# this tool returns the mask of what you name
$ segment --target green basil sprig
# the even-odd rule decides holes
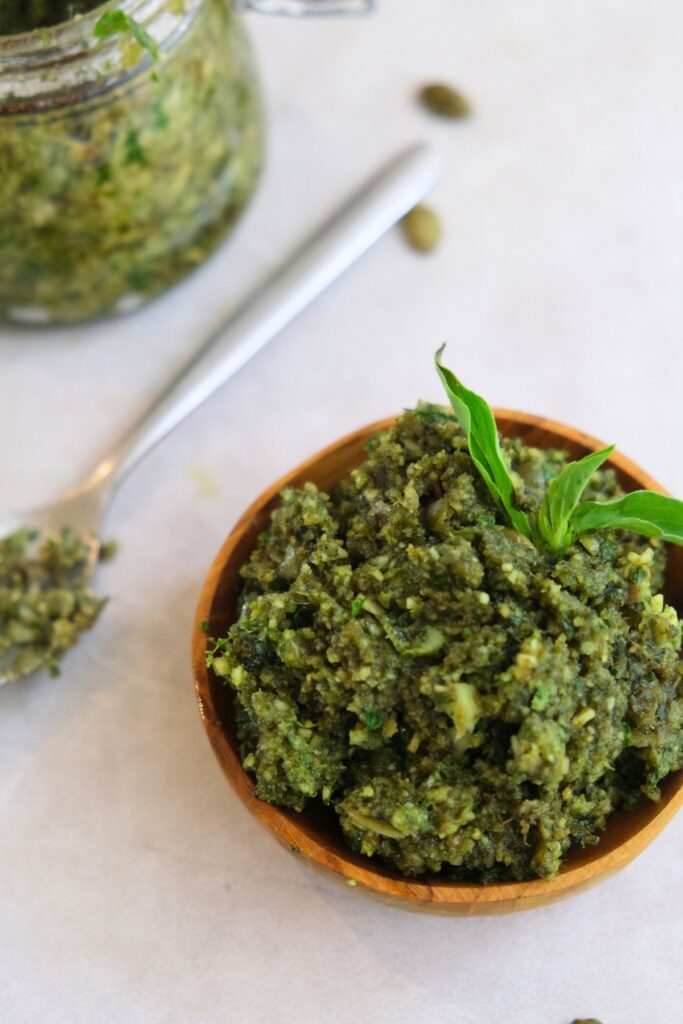
[[[613,445],[590,454],[577,461],[566,464],[557,478],[550,482],[536,518],[536,532],[541,540],[551,549],[563,548],[570,535],[570,523],[584,491],[591,477],[613,453],[615,446]]]
[[[557,478],[550,482],[538,511],[534,516],[527,515],[519,506],[513,482],[502,454],[493,412],[484,399],[466,388],[442,363],[443,346],[435,355],[437,370],[467,441],[471,456],[492,497],[511,525],[541,549],[554,554],[561,552],[583,534],[601,529],[621,529],[683,545],[683,502],[651,491],[640,490],[608,502],[580,501],[592,476],[614,452],[613,445],[565,465]]]
[[[443,345],[435,355],[436,367],[462,430],[468,442],[470,454],[492,497],[517,531],[531,539],[532,529],[527,515],[519,508],[513,482],[503,458],[493,412],[484,399],[465,388],[450,370],[443,366],[441,360]]]
[[[590,501],[579,505],[571,521],[572,540],[583,533],[599,529],[614,528],[626,529],[653,538],[659,538],[674,544],[683,545],[683,502],[651,491],[641,490],[632,492],[617,500],[601,503]]]

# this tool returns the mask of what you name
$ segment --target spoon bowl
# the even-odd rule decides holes
[[[333,811],[313,801],[301,812],[268,804],[255,797],[253,780],[241,766],[230,689],[205,666],[209,636],[223,636],[235,618],[241,584],[240,569],[255,547],[260,533],[266,529],[283,487],[299,487],[309,481],[326,491],[363,461],[367,438],[394,423],[393,418],[363,428],[329,446],[270,487],[245,512],[221,548],[206,579],[198,605],[192,641],[195,690],[204,727],[220,765],[239,798],[286,848],[320,871],[360,892],[410,910],[463,916],[504,913],[546,905],[588,888],[626,865],[655,838],[683,803],[683,769],[664,779],[658,804],[644,799],[631,809],[613,814],[597,845],[571,851],[556,878],[482,885],[446,880],[437,875],[408,879],[375,860],[353,853],[345,844]],[[496,421],[502,435],[520,437],[528,446],[563,448],[574,460],[605,446],[601,442],[561,423],[518,412],[496,410]],[[609,461],[625,491],[642,488],[666,493],[654,479],[624,456],[616,452]],[[665,590],[667,601],[683,612],[683,548],[671,547]]]

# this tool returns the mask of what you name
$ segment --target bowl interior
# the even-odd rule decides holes
[[[330,447],[275,484],[248,509],[220,551],[205,586],[198,611],[194,640],[195,682],[203,720],[218,759],[241,799],[293,852],[301,852],[321,868],[360,883],[391,901],[408,901],[440,906],[443,912],[457,912],[456,907],[474,908],[463,912],[497,912],[549,902],[586,885],[624,865],[651,841],[683,802],[683,771],[665,779],[659,804],[643,799],[634,809],[614,814],[597,845],[571,851],[557,879],[481,886],[444,880],[438,875],[409,881],[380,862],[354,854],[345,844],[333,810],[313,801],[300,813],[262,803],[253,794],[253,781],[241,767],[235,734],[231,690],[204,667],[207,636],[223,636],[234,619],[241,583],[239,570],[256,545],[259,534],[266,528],[283,486],[300,486],[310,481],[326,491],[363,460],[365,444],[370,434],[392,423],[392,419],[365,428]],[[575,459],[603,446],[599,441],[557,423],[514,412],[496,411],[496,417],[502,435],[520,437],[531,446],[564,448]],[[651,477],[618,453],[610,461],[626,491],[641,488],[663,490]],[[671,548],[665,595],[680,613],[683,609],[683,548]],[[201,621],[209,622],[206,635],[198,628]]]

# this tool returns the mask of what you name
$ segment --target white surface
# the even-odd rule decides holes
[[[407,915],[326,883],[284,853],[241,807],[224,782],[200,726],[190,681],[188,645],[193,608],[207,565],[243,507],[274,478],[335,436],[422,398],[440,397],[430,355],[447,338],[449,363],[496,404],[552,414],[616,443],[671,489],[683,495],[681,378],[683,373],[681,122],[683,9],[678,0],[593,0],[384,0],[374,21],[302,24],[249,17],[265,81],[271,131],[269,163],[259,195],[232,244],[174,293],[132,318],[75,331],[0,333],[0,490],[3,502],[21,503],[51,495],[87,470],[142,403],[230,306],[385,155],[415,137],[434,140],[450,168],[433,201],[448,227],[445,245],[432,259],[411,254],[397,233],[388,238],[152,455],[127,483],[112,508],[107,530],[122,541],[121,555],[99,577],[112,601],[95,633],[71,655],[58,682],[36,677],[0,691],[0,1021],[47,1024],[233,1024],[391,1022],[395,1024],[567,1024],[577,1015],[595,1015],[606,1024],[671,1024],[681,1016],[682,816],[634,865],[593,892],[548,909],[501,919],[444,920]],[[476,118],[461,126],[430,120],[411,102],[415,85],[434,77],[461,83],[476,105]]]

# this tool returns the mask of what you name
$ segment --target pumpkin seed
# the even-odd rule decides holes
[[[419,92],[419,99],[423,106],[432,113],[438,116],[450,119],[460,119],[468,117],[472,111],[470,103],[462,93],[448,85],[440,83],[433,83],[422,87]]]
[[[405,236],[411,246],[418,251],[426,253],[434,250],[438,245],[442,236],[442,226],[438,215],[430,208],[419,203],[402,219],[402,225]]]

